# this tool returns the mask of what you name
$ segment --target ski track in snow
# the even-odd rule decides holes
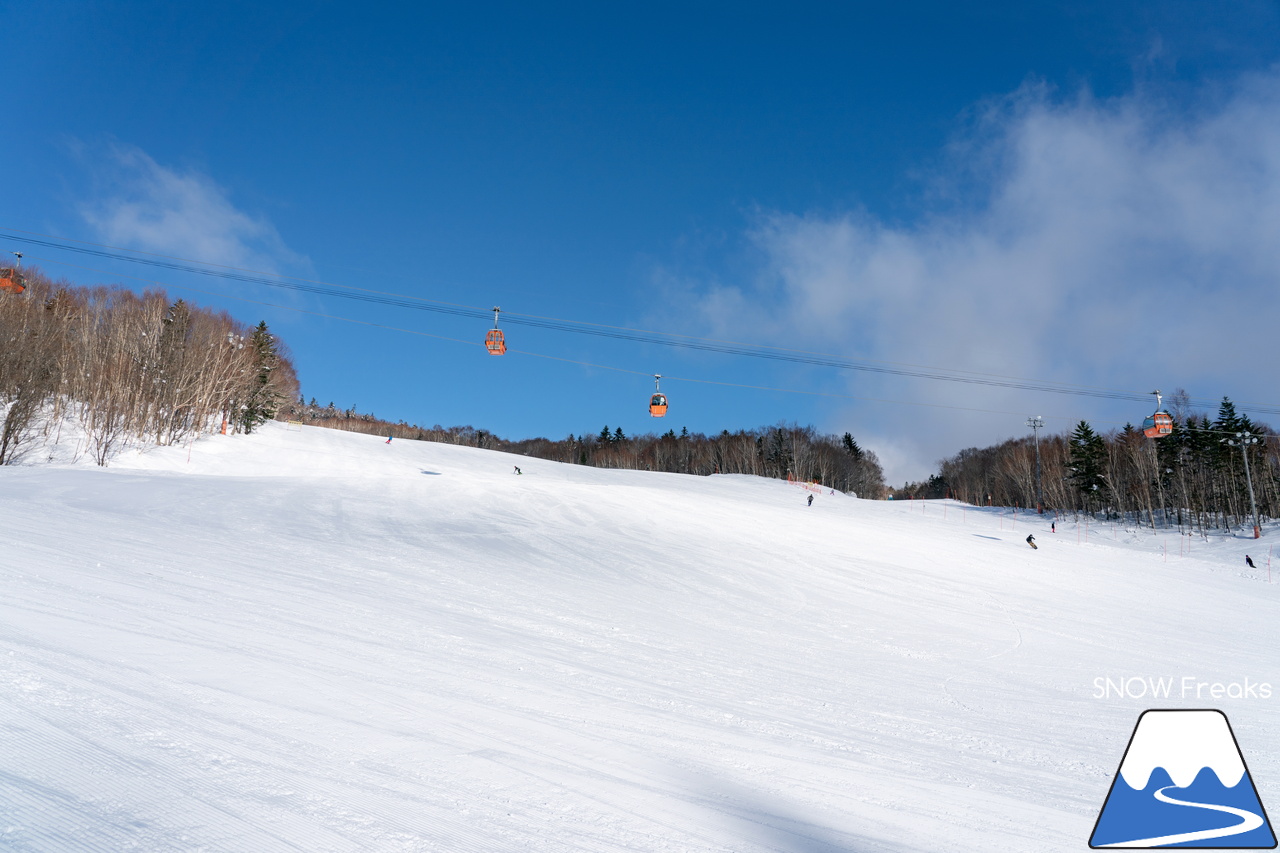
[[[775,481],[587,469],[480,450],[270,424],[255,436],[215,437],[186,446],[123,456],[105,470],[76,465],[0,468],[0,849],[19,851],[774,851],[778,853],[1083,850],[1143,700],[1094,700],[1096,676],[1189,674],[1205,680],[1270,680],[1275,686],[1276,588],[1222,567],[1240,562],[1231,540],[1167,564],[1146,540],[1083,543],[1039,519],[883,503],[823,494],[808,508],[805,492]],[[1227,704],[1265,801],[1280,764],[1272,702]],[[1024,526],[1037,532],[1041,550],[1026,549]]]

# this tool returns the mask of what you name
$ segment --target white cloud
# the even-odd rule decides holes
[[[90,156],[82,146],[80,154],[93,171],[96,185],[93,199],[80,205],[79,213],[104,243],[151,252],[278,273],[282,266],[296,266],[306,261],[287,247],[274,226],[267,219],[244,212],[233,204],[226,189],[201,172],[164,167],[137,147],[116,144]]]
[[[1264,355],[1280,296],[1280,75],[1260,75],[1244,80],[1214,104],[1178,109],[1142,94],[1101,102],[1084,95],[1065,102],[1034,86],[988,106],[935,179],[942,199],[950,186],[981,187],[981,198],[922,215],[911,227],[889,225],[865,213],[834,215],[762,213],[749,236],[765,259],[759,282],[747,287],[717,287],[703,293],[704,305],[749,338],[817,344],[847,355],[1137,391],[1184,386],[1196,396],[1278,401],[1275,358]],[[1022,418],[881,405],[849,411],[867,432],[895,436],[894,458],[913,450],[917,463],[898,462],[891,481],[928,475],[935,461],[971,444],[989,444],[1022,432]],[[1035,414],[1140,419],[1146,412],[1093,400],[919,380],[871,378],[854,373],[850,393]]]

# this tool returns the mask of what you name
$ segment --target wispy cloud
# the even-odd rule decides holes
[[[748,287],[707,287],[699,296],[708,314],[776,341],[802,340],[843,354],[1140,391],[1184,385],[1196,395],[1280,402],[1274,360],[1263,356],[1280,297],[1280,75],[1251,76],[1211,103],[1178,108],[1142,93],[1103,102],[1084,94],[1064,100],[1035,85],[985,106],[933,178],[936,198],[949,198],[908,226],[888,224],[867,213],[832,215],[772,212],[759,215],[749,237],[763,259],[758,280]],[[875,414],[875,429],[892,438],[894,453],[919,459],[912,476],[928,472],[933,461],[971,443],[990,443],[1019,431],[1007,416],[947,415],[952,427],[942,435],[915,425],[938,420],[913,409]],[[903,399],[1036,413],[1045,406],[1083,417],[1106,411],[1076,398],[1030,398],[1024,394],[943,383],[872,380],[860,376],[850,380],[854,391]],[[967,188],[957,204],[955,187]]]
[[[123,247],[272,272],[304,264],[306,260],[288,248],[274,226],[266,218],[243,211],[232,202],[228,191],[207,175],[193,169],[181,169],[164,166],[136,147],[113,143],[103,148],[77,147],[80,158],[94,175],[91,197],[79,205],[79,213],[101,241]]]

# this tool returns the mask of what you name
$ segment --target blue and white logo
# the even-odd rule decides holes
[[[1148,710],[1140,716],[1089,842],[1091,848],[1149,849],[1173,847],[1195,848],[1274,849],[1277,842],[1226,716],[1217,710]]]

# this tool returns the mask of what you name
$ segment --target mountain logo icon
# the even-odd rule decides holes
[[[1147,710],[1140,716],[1088,843],[1092,849],[1126,848],[1131,849],[1186,848],[1275,849],[1277,841],[1226,716],[1219,710]]]

